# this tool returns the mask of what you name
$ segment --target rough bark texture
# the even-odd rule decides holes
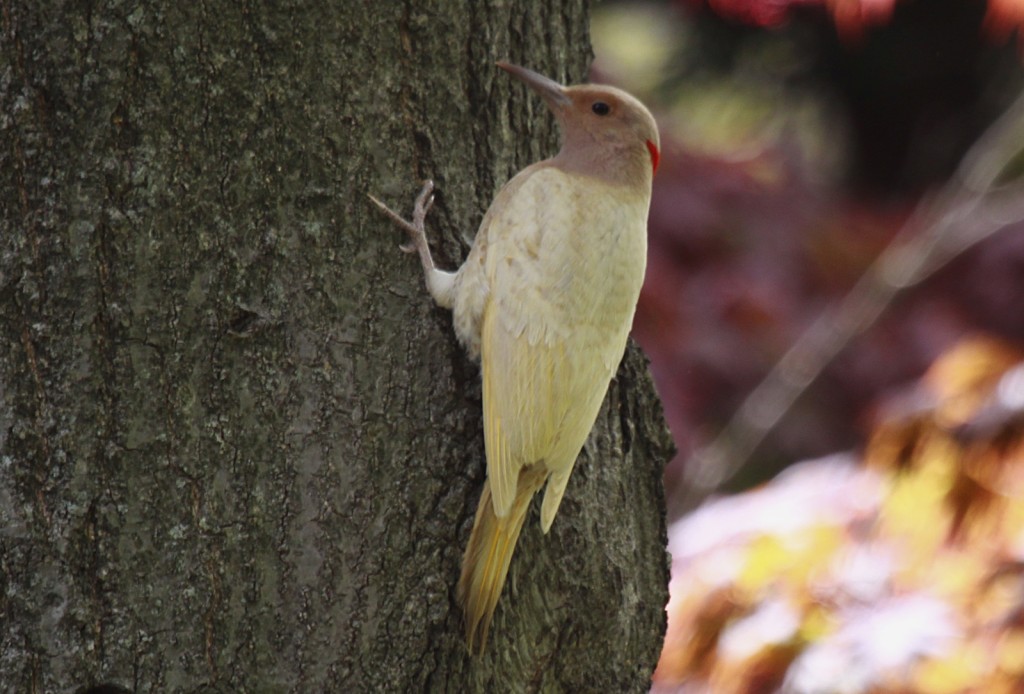
[[[397,691],[645,691],[659,648],[667,579],[660,473],[670,445],[642,355],[630,348],[550,535],[542,536],[532,510],[482,659],[467,655],[453,589],[484,474],[478,372],[456,344],[448,313],[431,305],[416,260],[397,251],[402,237],[364,198],[368,191],[407,211],[423,177],[434,177],[441,191],[429,223],[440,260],[459,263],[493,193],[517,169],[552,152],[557,134],[541,103],[492,65],[505,57],[569,82],[583,79],[588,57],[585,1],[481,3],[305,3],[0,1],[0,554],[0,681],[9,692],[69,692],[112,683],[138,692]]]

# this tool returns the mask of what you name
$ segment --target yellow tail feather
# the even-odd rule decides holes
[[[464,557],[457,595],[464,614],[467,646],[472,654],[484,651],[491,620],[505,582],[513,553],[533,495],[544,483],[548,474],[541,465],[522,468],[517,484],[515,500],[507,517],[499,519],[494,512],[489,483],[485,482],[475,518],[474,525]]]

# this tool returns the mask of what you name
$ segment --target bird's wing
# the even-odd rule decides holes
[[[484,429],[488,472],[496,516],[505,518],[514,501],[519,473],[522,467],[545,461],[564,415],[564,403],[557,393],[566,378],[567,365],[564,356],[564,345],[530,345],[524,335],[515,336],[507,331],[496,311],[486,313],[483,329],[482,359]]]
[[[514,501],[518,476],[523,466],[543,463],[549,471],[570,469],[593,423],[590,391],[596,386],[598,408],[609,377],[594,379],[588,370],[595,360],[573,352],[576,346],[566,313],[565,297],[573,266],[570,229],[580,218],[571,181],[560,171],[544,167],[522,172],[529,177],[520,182],[490,219],[486,229],[488,245],[486,266],[491,296],[484,311],[481,339],[484,426],[488,473],[496,516],[505,517]]]

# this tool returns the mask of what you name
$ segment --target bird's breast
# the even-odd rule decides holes
[[[646,223],[650,197],[650,187],[635,189],[572,173],[541,163],[524,170],[504,187],[485,216],[468,259],[458,273],[454,312],[457,333],[473,354],[477,349],[483,313],[493,311],[510,339],[525,339],[530,345],[560,343],[582,350],[596,350],[607,365],[617,365],[630,327],[646,266]]]
[[[538,191],[537,209],[555,208],[546,219],[538,219],[537,230],[539,238],[536,262],[539,266],[538,299],[548,304],[580,329],[589,328],[599,332],[615,328],[631,321],[643,279],[646,262],[646,225],[649,197],[590,178],[563,174]]]

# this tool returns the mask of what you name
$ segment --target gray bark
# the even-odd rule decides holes
[[[364,198],[367,191],[406,211],[425,176],[436,179],[440,195],[428,223],[439,261],[456,266],[494,192],[515,170],[554,151],[556,133],[539,100],[492,66],[505,57],[563,80],[582,80],[588,57],[585,0],[544,3],[283,3],[12,2],[0,6],[0,679],[9,692],[70,692],[107,684],[139,692],[408,691],[646,691],[659,648],[667,580],[661,473],[670,445],[642,355],[630,348],[550,535],[540,534],[534,509],[525,528],[483,658],[468,656],[453,592],[484,474],[478,372],[456,343],[447,312],[431,305],[416,260],[397,251],[402,235]]]

